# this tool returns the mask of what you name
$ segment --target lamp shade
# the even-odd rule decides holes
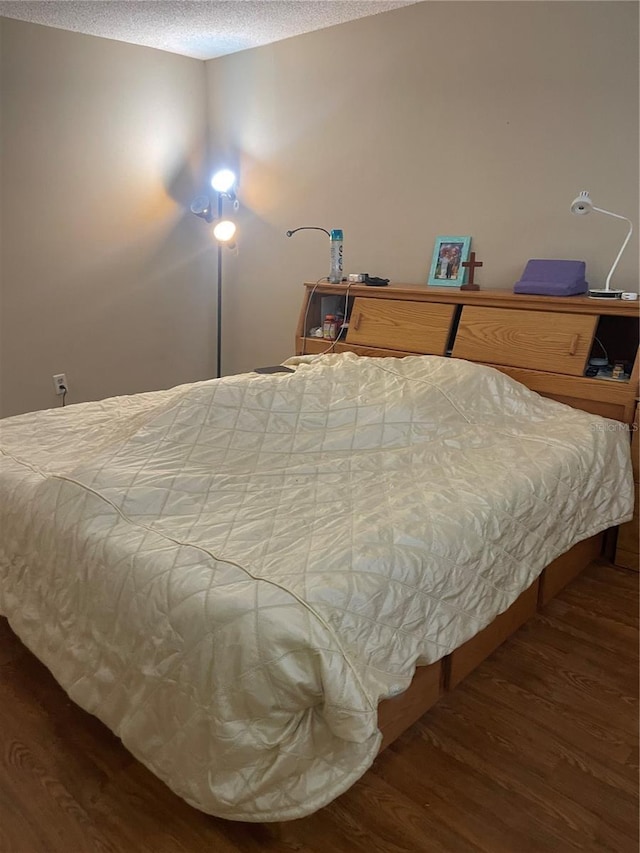
[[[198,196],[191,202],[190,209],[192,213],[204,219],[209,222],[212,221],[213,215],[210,200],[208,196]]]
[[[593,204],[588,191],[581,191],[571,204],[571,213],[578,215],[584,215],[590,213],[593,209]]]

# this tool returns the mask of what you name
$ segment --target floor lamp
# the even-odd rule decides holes
[[[211,185],[217,196],[216,215],[214,216],[212,201],[209,196],[198,196],[190,206],[191,212],[210,223],[214,223],[213,235],[217,242],[217,339],[216,378],[221,378],[222,311],[223,268],[222,263],[223,244],[233,249],[236,226],[232,220],[223,218],[223,208],[225,199],[231,201],[235,211],[238,206],[235,190],[237,180],[235,174],[230,169],[223,169],[216,172],[211,179]]]

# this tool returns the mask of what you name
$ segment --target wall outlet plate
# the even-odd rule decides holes
[[[53,382],[56,395],[61,395],[68,391],[68,386],[65,373],[53,375]]]

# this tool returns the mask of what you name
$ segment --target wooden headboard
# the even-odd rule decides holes
[[[393,284],[384,288],[356,284],[306,283],[296,336],[296,354],[349,351],[368,356],[403,356],[419,354],[449,355],[495,367],[540,394],[584,410],[630,424],[634,420],[640,365],[638,356],[640,308],[638,301],[598,300],[580,296],[566,297],[527,296],[500,290],[465,291],[421,285]],[[584,375],[590,356],[600,356],[606,352],[610,362],[624,362],[631,374],[627,381],[591,378]],[[326,313],[345,312],[349,323],[347,333],[334,343],[308,335],[311,329],[320,326]]]

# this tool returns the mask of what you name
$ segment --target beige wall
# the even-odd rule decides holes
[[[200,169],[206,133],[205,63],[163,52],[2,18],[0,37],[2,86],[0,180],[2,246],[0,254],[0,403],[3,416],[56,405],[51,376],[65,371],[70,387],[68,403],[164,387],[213,375],[215,368],[215,260],[205,225],[184,211],[198,186],[192,174]]]
[[[303,281],[327,274],[329,248],[322,234],[305,232],[287,240],[284,231],[305,223],[344,228],[346,268],[413,282],[425,281],[436,234],[469,233],[484,265],[479,278],[484,287],[511,287],[529,257],[585,258],[591,283],[602,282],[624,234],[622,224],[601,216],[571,217],[567,207],[578,190],[588,188],[599,205],[638,218],[638,3],[525,3],[423,3],[205,63],[154,50],[1,18],[0,23],[0,415],[59,405],[51,386],[52,373],[67,372],[71,402],[164,387],[213,375],[215,367],[215,254],[205,225],[185,211],[210,165],[204,153],[209,122],[218,160],[227,154],[242,168],[239,254],[225,253],[223,371],[229,373],[279,361],[290,354]],[[615,283],[628,289],[638,288],[638,244],[636,235],[620,267]]]
[[[484,266],[478,278],[484,287],[512,288],[529,257],[586,259],[591,285],[601,285],[626,232],[623,224],[602,216],[573,217],[568,206],[579,190],[589,189],[596,204],[638,220],[638,4],[629,2],[435,3],[431,1],[208,62],[211,120],[217,151],[237,157],[241,165],[242,228],[238,257],[225,257],[224,362],[229,372],[277,362],[290,354],[301,297],[300,282],[328,274],[328,247],[321,233],[301,233],[287,240],[285,230],[307,223],[345,229],[345,271],[364,271],[406,282],[426,282],[434,240],[438,234],[469,234]],[[614,282],[626,289],[638,290],[638,241],[635,235]]]

